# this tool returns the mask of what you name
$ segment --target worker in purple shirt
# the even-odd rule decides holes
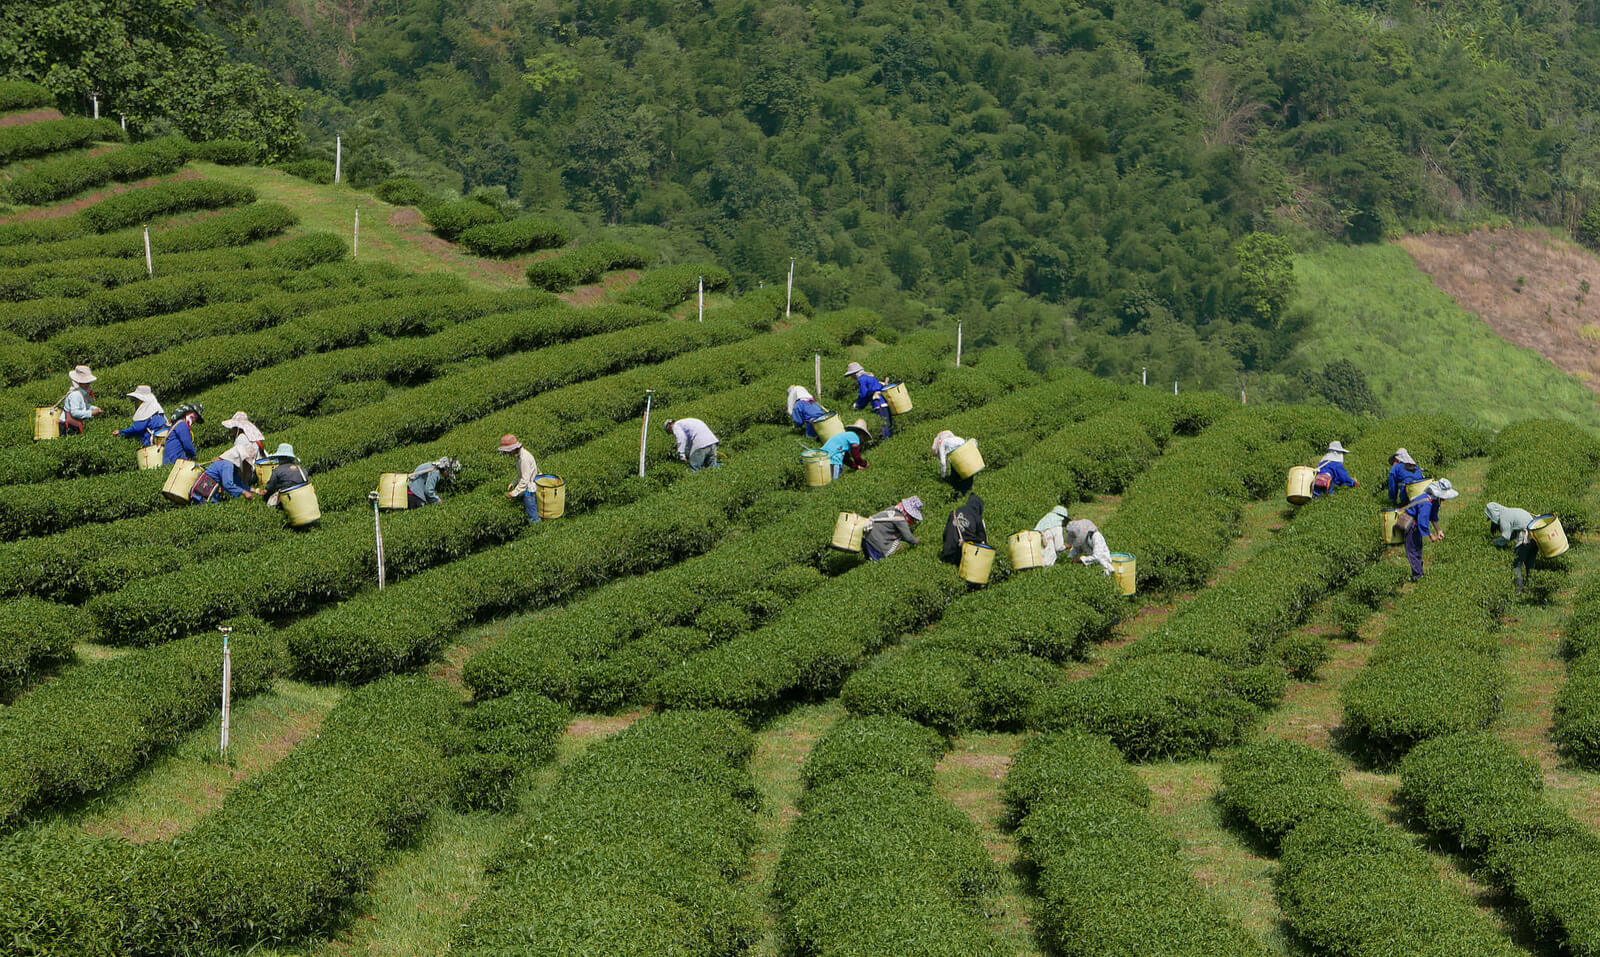
[[[850,362],[844,375],[855,377],[858,385],[858,396],[853,407],[858,410],[869,408],[884,420],[879,438],[889,438],[893,433],[892,413],[882,391],[885,387],[878,378],[868,372],[857,362]]]
[[[691,471],[719,465],[717,452],[718,438],[704,421],[695,418],[667,419],[663,428],[676,439],[676,454],[681,461],[687,462]]]

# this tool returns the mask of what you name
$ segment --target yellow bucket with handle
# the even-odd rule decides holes
[[[1112,553],[1111,558],[1113,569],[1113,574],[1117,581],[1124,596],[1133,596],[1136,591],[1136,559],[1133,555],[1126,553]]]
[[[409,473],[381,473],[377,488],[378,496],[378,508],[388,510],[401,510],[409,507],[407,495],[409,480]]]
[[[977,439],[968,439],[948,454],[947,458],[953,470],[962,478],[969,478],[976,474],[984,468],[984,462],[978,448]]]
[[[1011,535],[1007,540],[1009,556],[1012,566],[1015,570],[1022,570],[1038,568],[1044,566],[1043,549],[1043,534],[1036,530],[1026,530]]]
[[[543,520],[560,518],[564,515],[565,499],[565,481],[554,474],[544,473],[536,476],[534,482],[535,501],[539,517]]]
[[[891,413],[897,415],[912,411],[913,405],[906,386],[904,382],[898,382],[887,386],[881,391],[889,406]]]
[[[272,472],[276,466],[276,462],[264,462],[258,459],[253,465],[253,471],[257,488],[264,488],[269,480]]]
[[[158,443],[138,448],[136,455],[137,466],[139,470],[150,470],[159,468],[163,463],[163,456],[164,450]]]
[[[1538,547],[1539,558],[1552,558],[1560,555],[1569,549],[1568,541],[1558,515],[1546,514],[1537,517],[1528,527],[1529,535]]]
[[[990,545],[970,542],[964,542],[958,571],[961,578],[973,585],[986,585],[990,578],[996,550]]]
[[[827,453],[816,449],[804,451],[801,456],[804,472],[805,482],[808,487],[819,487],[829,484],[832,479],[831,461]]]
[[[1383,541],[1387,544],[1400,544],[1403,540],[1403,536],[1396,524],[1398,517],[1402,510],[1401,508],[1384,508],[1381,513],[1381,521],[1383,532]]]
[[[1297,465],[1289,469],[1286,487],[1286,499],[1291,504],[1297,505],[1306,503],[1312,499],[1312,490],[1316,470],[1310,467]]]
[[[841,418],[837,412],[831,412],[826,415],[811,421],[811,425],[818,439],[823,442],[843,432],[845,428]]]
[[[61,410],[57,407],[35,407],[33,415],[33,436],[35,441],[50,440],[60,437],[59,418]]]
[[[870,524],[870,519],[853,512],[840,512],[836,520],[831,546],[836,549],[848,552],[860,552],[862,548],[862,536]]]
[[[305,527],[320,521],[321,513],[314,487],[309,483],[279,493],[279,503],[282,505],[291,527]]]
[[[1408,500],[1413,500],[1420,496],[1434,480],[1432,479],[1425,479],[1414,482],[1406,483],[1405,487]]]
[[[161,493],[171,500],[180,504],[187,504],[190,500],[190,495],[197,480],[205,469],[192,460],[179,459],[174,462]]]

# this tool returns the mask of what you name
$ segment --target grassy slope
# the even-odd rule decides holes
[[[1295,364],[1317,369],[1334,358],[1349,358],[1363,370],[1386,415],[1412,410],[1466,415],[1494,429],[1520,418],[1545,415],[1600,428],[1595,393],[1533,351],[1510,344],[1434,286],[1399,246],[1385,244],[1354,247],[1332,247],[1297,258],[1295,271],[1301,290],[1296,304],[1310,311],[1314,320],[1293,356]]]

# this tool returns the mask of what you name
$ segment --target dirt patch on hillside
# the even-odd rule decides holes
[[[62,118],[63,114],[54,108],[45,107],[31,110],[8,113],[0,116],[0,127],[20,125],[54,119]]]
[[[1538,230],[1501,228],[1474,231],[1463,235],[1421,234],[1400,239],[1400,244],[1443,292],[1485,320],[1496,333],[1513,343],[1536,350],[1595,390],[1600,391],[1600,259],[1578,246]]]

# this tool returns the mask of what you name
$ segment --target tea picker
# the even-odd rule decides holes
[[[912,525],[922,519],[922,502],[919,496],[910,496],[881,511],[870,516],[869,525],[862,536],[862,548],[869,560],[880,560],[897,551],[903,544],[916,545],[920,543],[912,531]]]
[[[1391,467],[1386,478],[1386,490],[1389,501],[1396,506],[1403,506],[1409,503],[1411,497],[1408,487],[1426,478],[1424,471],[1405,448],[1401,447],[1390,458]]]
[[[868,433],[864,419],[859,419],[851,426],[846,428],[823,443],[820,450],[828,456],[831,469],[831,478],[838,479],[844,465],[848,464],[853,471],[866,468],[868,464],[861,454]]]
[[[859,362],[850,362],[847,366],[844,376],[856,378],[858,394],[853,406],[857,411],[869,408],[881,417],[883,421],[880,437],[885,439],[890,437],[894,432],[892,412],[888,400],[883,394],[885,387],[879,379],[865,370]]]
[[[1493,546],[1513,549],[1512,569],[1516,590],[1521,593],[1526,583],[1526,578],[1536,557],[1554,557],[1567,551],[1567,541],[1558,517],[1552,514],[1536,516],[1526,510],[1491,502],[1485,506],[1486,517],[1489,522]]]
[[[94,395],[88,385],[98,380],[88,366],[80,364],[68,372],[70,387],[60,403],[62,411],[59,419],[61,436],[71,433],[80,434],[84,433],[85,423],[104,410],[92,403]]]
[[[508,485],[506,497],[510,499],[522,499],[527,522],[531,524],[541,520],[538,509],[535,491],[535,481],[539,473],[537,464],[532,454],[524,447],[515,434],[507,433],[502,436],[498,448],[499,452],[516,456],[518,475],[517,479]]]
[[[1429,483],[1423,492],[1400,511],[1396,518],[1396,527],[1401,531],[1413,581],[1420,579],[1424,574],[1422,552],[1424,536],[1433,541],[1443,540],[1443,530],[1437,527],[1440,501],[1456,498],[1459,494],[1448,479],[1439,479]]]
[[[1085,565],[1099,564],[1105,574],[1109,575],[1115,572],[1112,556],[1104,536],[1095,523],[1087,519],[1078,519],[1065,524],[1062,529],[1062,537],[1067,549],[1067,559],[1076,559]]]
[[[436,491],[440,484],[451,485],[459,474],[462,465],[456,459],[446,456],[417,466],[410,474],[407,486],[407,508],[418,508],[431,504],[439,504],[442,500]]]
[[[964,544],[987,545],[987,531],[984,519],[984,501],[975,494],[969,494],[965,504],[951,511],[944,529],[940,558],[946,563],[957,564],[961,561]]]
[[[954,495],[958,497],[971,491],[976,473],[985,466],[975,440],[964,439],[948,430],[943,430],[936,435],[931,447],[932,452],[940,461],[940,477],[950,482]]]
[[[677,457],[688,464],[690,472],[719,465],[717,449],[719,439],[704,421],[695,418],[667,419],[662,428],[675,438]]]
[[[116,434],[139,440],[141,446],[150,447],[158,432],[168,427],[163,407],[147,384],[143,384],[125,395],[137,403],[131,424],[125,428],[117,430]]]
[[[1066,550],[1063,528],[1068,519],[1068,508],[1057,505],[1045,514],[1034,526],[1034,530],[1040,533],[1041,563],[1045,566],[1053,566],[1056,562],[1058,554]]]
[[[204,422],[203,407],[200,403],[182,403],[176,410],[176,417],[163,445],[163,465],[171,465],[180,459],[192,461],[197,458],[197,449],[193,437],[193,426]]]
[[[817,434],[813,422],[829,414],[816,399],[814,395],[803,386],[795,385],[788,388],[786,402],[787,413],[795,425],[802,428],[806,435],[816,438]]]
[[[1360,483],[1351,476],[1344,464],[1344,456],[1348,451],[1338,440],[1330,442],[1324,455],[1316,467],[1316,473],[1313,479],[1312,497],[1319,497],[1324,494],[1330,494],[1340,486],[1358,487]]]

